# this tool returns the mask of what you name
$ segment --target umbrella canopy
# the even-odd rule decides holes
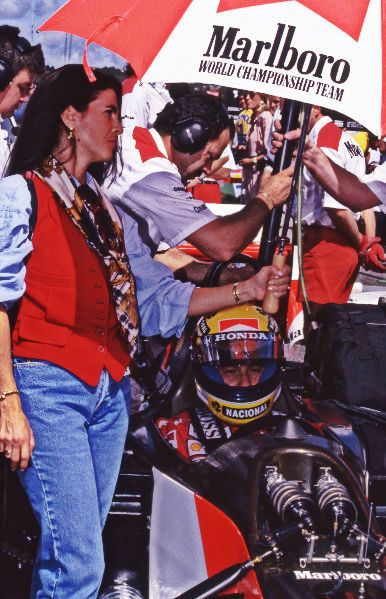
[[[40,31],[56,30],[68,32],[84,38],[87,44],[93,41],[115,52],[130,62],[139,78],[145,81],[199,82],[264,92],[336,110],[356,120],[378,136],[386,133],[386,66],[386,0],[151,0],[69,0],[40,27]]]

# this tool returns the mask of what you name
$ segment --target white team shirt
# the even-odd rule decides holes
[[[365,173],[366,166],[364,156],[360,147],[354,139],[335,125],[329,117],[323,116],[314,126],[309,135],[310,141],[321,148],[330,160],[361,178]],[[315,224],[335,228],[326,208],[341,209],[348,209],[326,192],[306,168],[303,169],[303,199],[302,222],[308,225]]]
[[[217,218],[203,202],[197,200],[185,190],[177,166],[168,159],[166,149],[161,137],[156,130],[137,127],[131,128],[125,127],[122,139],[123,171],[114,183],[110,185],[108,180],[104,185],[104,191],[112,202],[131,215],[138,223],[140,235],[145,243],[155,252],[162,241],[166,242],[170,247],[174,247],[200,228]]]
[[[144,83],[137,81],[133,88],[132,92],[124,94],[122,98],[122,106],[121,111],[123,127],[132,127],[137,126],[147,128],[151,128],[156,120],[158,113],[162,111],[166,104],[173,101],[164,83]]]

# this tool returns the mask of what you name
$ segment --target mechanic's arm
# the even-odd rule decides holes
[[[352,211],[346,210],[326,208],[336,228],[351,244],[359,253],[362,265],[367,269],[377,272],[385,272],[386,268],[384,264],[385,256],[383,248],[379,243],[380,238],[369,235],[362,235],[359,231],[357,224],[351,212]]]
[[[376,235],[376,220],[375,213],[372,207],[371,209],[364,210],[361,214],[361,218],[363,219],[365,230],[364,229],[365,235],[366,235],[370,237],[375,237]]]
[[[5,452],[10,460],[12,470],[20,469],[24,471],[27,467],[35,444],[33,433],[25,416],[22,409],[19,394],[9,392],[18,390],[16,384],[13,374],[11,359],[11,348],[10,331],[8,315],[6,310],[2,304],[0,304],[0,393],[7,393],[6,397],[0,400],[0,453]]]
[[[225,261],[230,259],[245,248],[254,238],[271,210],[285,202],[289,193],[293,168],[291,167],[267,179],[254,200],[252,200],[239,212],[219,218],[205,225],[186,238],[191,243],[211,259]]]
[[[357,223],[351,211],[346,209],[342,209],[326,208],[327,211],[337,231],[343,235],[355,249],[360,250],[362,239],[362,235],[359,231]]]
[[[355,212],[361,212],[367,209],[382,204],[372,190],[355,175],[329,160],[323,152],[316,146],[308,141],[306,144],[306,149],[303,155],[303,162],[312,174],[328,193],[340,202]],[[285,138],[291,140],[295,140],[299,138],[300,130],[296,130],[285,134]],[[280,147],[283,136],[279,133],[274,133],[274,140],[273,144],[276,149]]]
[[[361,181],[358,177],[329,160],[317,146],[308,146],[303,157],[303,162],[314,176],[327,192],[349,208],[355,212],[360,212],[366,209],[374,207],[380,204],[379,200],[366,184]]]

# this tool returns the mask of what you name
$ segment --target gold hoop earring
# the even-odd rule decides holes
[[[67,141],[71,144],[73,142],[74,138],[74,128],[70,127],[68,131],[67,137]]]

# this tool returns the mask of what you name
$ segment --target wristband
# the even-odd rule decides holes
[[[239,287],[238,289],[239,282],[235,282],[232,286],[232,294],[236,304],[238,304],[242,303],[240,292]]]
[[[17,389],[12,389],[14,390],[9,390],[2,392],[0,392],[0,401],[2,401],[6,399],[6,397],[11,396],[9,395],[18,394],[19,396],[19,390]]]

